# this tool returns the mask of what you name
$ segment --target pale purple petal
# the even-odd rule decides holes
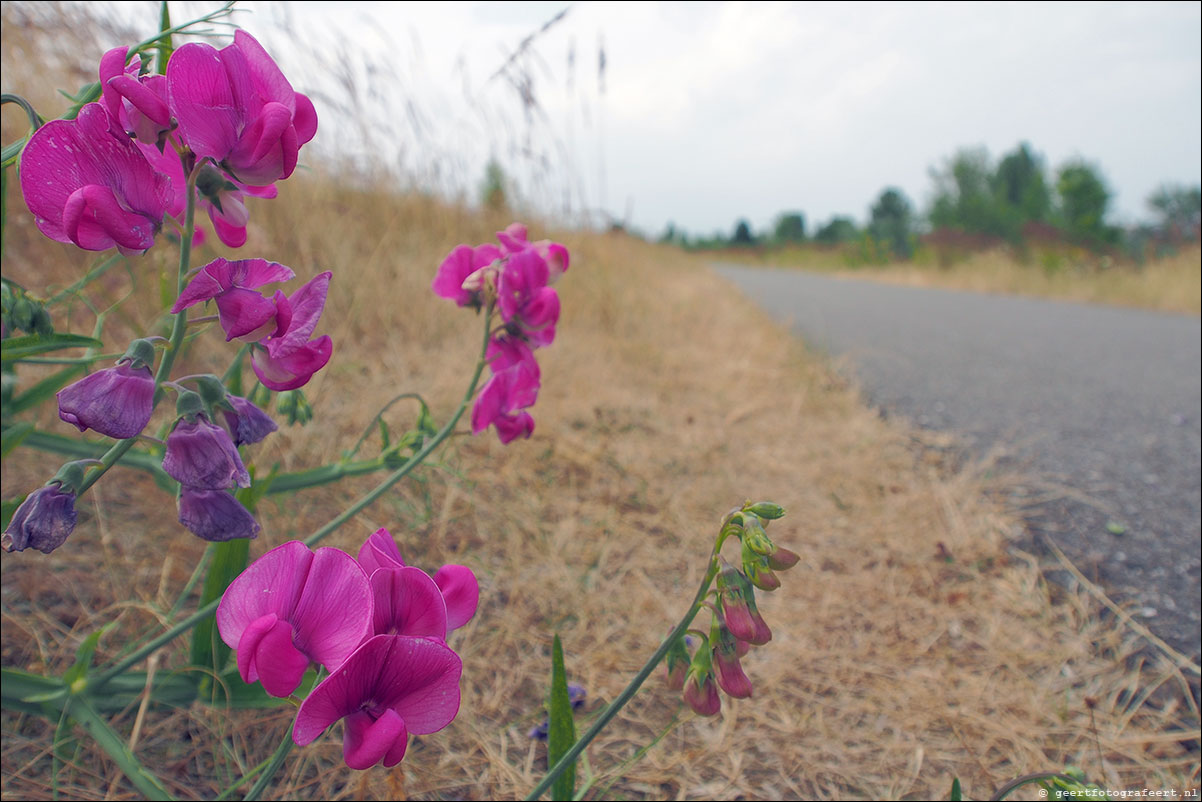
[[[463,626],[473,617],[478,607],[479,597],[479,583],[473,571],[465,566],[453,564],[448,564],[440,568],[433,578],[443,597],[445,603],[448,629],[452,630]]]
[[[223,542],[234,539],[256,537],[261,528],[250,512],[230,493],[225,490],[199,490],[185,487],[181,489],[178,505],[178,521],[195,535],[209,542]]]

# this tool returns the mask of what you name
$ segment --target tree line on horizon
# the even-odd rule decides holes
[[[1202,215],[1202,188],[1165,184],[1146,199],[1153,221],[1125,229],[1110,222],[1112,194],[1098,166],[1076,158],[1049,172],[1042,157],[1023,141],[994,164],[986,147],[963,148],[930,173],[934,185],[931,204],[921,213],[900,189],[886,186],[869,207],[867,223],[860,227],[850,215],[836,215],[809,233],[804,212],[792,210],[779,213],[770,231],[755,232],[745,218],[737,221],[730,235],[691,236],[670,223],[658,240],[697,250],[711,249],[781,247],[808,243],[831,247],[857,244],[871,262],[912,258],[920,245],[930,245],[938,249],[979,250],[1006,245],[1022,249],[1035,245],[1065,244],[1097,252],[1126,253],[1137,258],[1165,253],[1187,242],[1198,242]]]

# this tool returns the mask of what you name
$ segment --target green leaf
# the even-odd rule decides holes
[[[962,802],[962,792],[960,780],[958,778],[953,778],[951,790],[949,798],[950,802]]]
[[[43,379],[5,405],[4,412],[6,416],[15,415],[40,404],[52,397],[69,382],[86,372],[86,367],[82,364],[70,366]]]
[[[65,672],[64,680],[69,687],[74,687],[78,682],[86,677],[92,661],[93,656],[101,638],[114,623],[110,623],[91,633],[85,638],[78,648],[74,665]]]
[[[6,531],[16,510],[24,500],[27,497],[23,495],[17,499],[0,501],[0,531]]]
[[[212,557],[202,593],[198,606],[203,607],[222,596],[228,586],[247,566],[249,554],[249,539],[237,539],[215,544],[210,548]],[[209,617],[197,625],[193,633],[191,652],[191,661],[193,665],[208,669],[219,674],[229,654],[229,649],[220,638],[216,630],[214,617]]]
[[[68,714],[83,726],[98,746],[102,748],[137,789],[150,800],[172,800],[173,798],[163,785],[160,780],[139,763],[124,741],[99,714],[86,698],[75,696],[71,699],[67,710]]]
[[[565,755],[575,742],[576,736],[571,703],[567,685],[562,646],[558,634],[553,638],[551,684],[548,704],[549,718],[548,745],[548,765],[553,766]],[[574,794],[576,766],[573,761],[555,780],[551,788],[551,799],[556,800],[571,800]]]
[[[34,424],[26,422],[21,422],[5,428],[0,433],[0,457],[5,457],[35,430]]]
[[[48,335],[29,334],[0,341],[0,361],[14,361],[52,351],[74,348],[97,348],[103,345],[102,341],[80,335],[65,333],[56,333]]]
[[[173,52],[173,43],[171,33],[171,25],[167,0],[163,0],[161,4],[160,27],[161,36],[158,43],[158,58],[156,68],[158,74],[165,75],[167,64]]]

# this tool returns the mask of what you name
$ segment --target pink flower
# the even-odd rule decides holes
[[[238,29],[232,44],[220,50],[201,43],[187,43],[173,53],[167,69],[168,90],[181,135],[197,157],[212,159],[243,183],[263,187],[290,176],[297,163],[299,148],[312,139],[317,129],[317,114],[307,96],[296,93],[270,56],[250,34]]]
[[[438,585],[424,572],[416,567],[383,568],[373,571],[370,577],[374,603],[373,635],[389,634],[430,637],[445,641],[447,630],[447,606]]]
[[[506,253],[512,254],[531,249],[547,262],[549,270],[548,283],[554,283],[569,267],[569,253],[566,247],[561,244],[546,240],[537,241],[533,243],[527,242],[527,229],[525,225],[514,222],[503,231],[497,233],[497,237]]]
[[[275,299],[266,298],[254,289],[268,284],[290,280],[295,276],[292,270],[282,265],[262,259],[251,259],[234,261],[218,258],[204,266],[190,281],[171,308],[172,313],[176,314],[199,303],[216,300],[220,322],[227,335],[227,341],[238,339],[248,342],[257,342],[290,322],[291,306],[282,309],[278,299],[284,297],[278,291]]]
[[[140,75],[141,58],[137,54],[126,64],[128,48],[120,47],[104,53],[98,69],[102,95],[102,102],[112,118],[125,132],[143,143],[154,146],[161,145],[160,139],[171,129],[171,112],[167,102],[168,96],[166,76],[154,74]]]
[[[480,591],[478,581],[473,571],[465,566],[453,564],[449,564],[441,567],[435,574],[433,578],[440,591],[445,603],[447,614],[447,627],[449,631],[462,627],[473,617],[478,607]]]
[[[297,389],[307,383],[314,374],[328,363],[332,353],[332,341],[328,335],[310,340],[324,307],[332,273],[327,271],[316,276],[285,299],[279,291],[274,299],[278,312],[277,319],[279,324],[275,332],[257,344],[252,351],[252,366],[260,381],[271,390],[282,391]]]
[[[684,700],[698,715],[709,716],[715,715],[720,711],[721,703],[717,685],[715,684],[710,651],[703,645],[696,653],[688,670],[684,684]]]
[[[223,641],[237,652],[238,669],[245,682],[261,681],[266,692],[281,698],[295,690],[311,660],[332,670],[343,664],[370,633],[373,610],[371,587],[361,568],[348,554],[332,548],[320,548],[314,553],[300,541],[291,541],[264,554],[227,587],[215,617]]]
[[[723,561],[724,565],[717,579],[717,585],[724,623],[737,639],[756,645],[766,644],[772,637],[770,629],[758,611],[754,598],[754,591],[748,579],[736,569]]]
[[[555,290],[547,285],[549,277],[549,269],[546,261],[533,250],[528,249],[512,255],[505,261],[498,280],[498,306],[502,319],[535,347],[549,345],[553,341],[560,308],[558,296]]]
[[[720,688],[734,698],[750,698],[752,694],[752,686],[740,663],[740,651],[747,648],[744,642],[737,640],[727,627],[720,625],[718,629],[718,638],[713,647],[712,659],[717,671],[717,682]]]
[[[336,721],[345,718],[344,757],[349,768],[361,770],[382,762],[385,767],[395,766],[404,757],[409,733],[428,734],[443,729],[455,718],[460,704],[459,680],[463,665],[457,654],[438,640],[397,635],[378,635],[369,639],[314,689],[300,706],[293,730],[293,741],[302,746],[310,743]]]
[[[159,229],[171,198],[168,178],[156,172],[136,146],[99,103],[84,105],[76,120],[54,120],[42,126],[28,141],[21,157],[20,176],[22,192],[40,231],[51,239],[95,251],[116,247],[128,256],[150,248]]]
[[[463,626],[473,617],[478,607],[479,585],[474,573],[465,566],[450,564],[441,567],[434,575],[433,581],[445,610],[445,630],[450,631]],[[386,634],[390,626],[399,634],[415,635],[428,633],[408,631],[402,620],[419,614],[405,610],[409,604],[436,606],[425,598],[430,588],[409,574],[408,587],[398,590],[386,600],[377,595],[377,621],[376,634]],[[395,571],[406,567],[399,549],[387,529],[380,528],[367,538],[358,553],[358,561],[372,579],[375,588],[376,574],[382,570]],[[379,610],[381,602],[398,611],[393,617],[393,623],[381,625],[382,619]],[[403,593],[411,595],[414,601],[405,601],[398,596]],[[386,581],[397,583],[401,581],[394,578]]]
[[[485,244],[474,248],[466,245],[457,246],[442,262],[431,285],[436,295],[456,302],[458,306],[480,306],[483,283],[480,272],[490,266],[501,257],[501,251],[495,246]]]

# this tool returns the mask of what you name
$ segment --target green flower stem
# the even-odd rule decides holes
[[[617,698],[607,706],[595,722],[547,773],[526,798],[527,802],[539,799],[561,773],[566,770],[637,692],[645,680],[664,658],[674,642],[688,630],[689,625],[701,609],[703,601],[711,584],[718,573],[717,548],[710,554],[709,567],[695,596],[686,614],[659,647],[649,660]]]
[[[119,253],[113,255],[99,263],[84,276],[73,284],[57,293],[46,302],[45,306],[53,306],[69,296],[73,295],[90,283],[101,276],[115,265],[120,263],[124,257]]]
[[[484,338],[477,363],[467,390],[458,408],[445,425],[417,452],[403,465],[383,480],[377,487],[370,491],[332,520],[305,539],[304,543],[311,547],[335,531],[357,514],[369,506],[426,459],[452,432],[473,398],[480,377],[486,362],[486,353],[491,334],[490,325],[493,308],[491,304],[485,310]]]
[[[98,689],[180,635],[196,626],[202,621],[211,616],[221,601],[217,599],[201,608],[166,631],[112,666],[91,676],[88,682],[89,689]]]

